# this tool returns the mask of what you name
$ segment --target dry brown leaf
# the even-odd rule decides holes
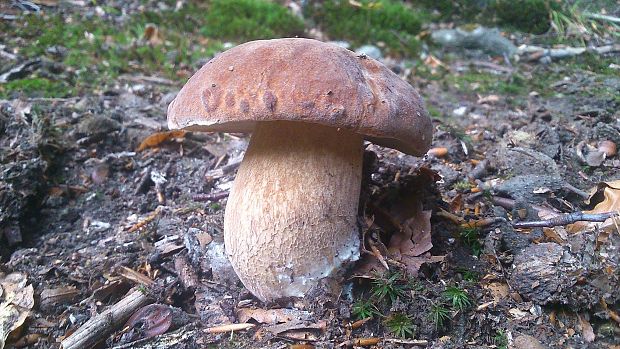
[[[487,285],[483,285],[484,288],[488,289],[491,293],[493,300],[496,304],[500,302],[501,300],[508,299],[509,295],[509,288],[507,284],[499,282],[492,282]]]
[[[320,321],[316,323],[310,323],[303,321],[293,321],[285,323],[263,327],[264,329],[270,332],[274,335],[296,340],[308,340],[313,341],[319,339],[318,333],[325,331],[327,325],[327,321]]]
[[[282,308],[278,309],[245,308],[241,308],[236,312],[237,317],[240,322],[248,322],[251,318],[262,324],[273,324],[284,323],[293,321],[297,321],[297,322],[309,319],[311,314],[309,312],[298,310]]]
[[[27,285],[27,275],[19,273],[13,273],[8,275],[0,274],[0,349],[4,348],[6,340],[11,333],[22,325],[29,315],[34,305],[34,289],[32,285]]]
[[[560,226],[551,228],[547,227],[543,227],[543,232],[547,240],[555,242],[561,245],[565,245],[566,243],[566,231],[563,227]]]
[[[426,59],[424,60],[424,64],[429,67],[435,69],[441,67],[445,67],[445,64],[440,60],[436,57],[432,55],[428,55]]]
[[[164,41],[160,33],[158,27],[154,24],[150,23],[146,25],[143,35],[142,40],[145,42],[149,43],[151,45],[155,46],[163,44]]]
[[[132,269],[128,268],[124,266],[122,266],[117,270],[118,274],[127,280],[140,284],[148,286],[152,285],[155,282],[149,278],[149,277],[138,272]]]
[[[584,338],[586,342],[593,342],[595,339],[595,335],[593,329],[591,325],[586,318],[578,314],[577,315],[579,320],[583,338]]]
[[[584,211],[586,213],[603,213],[616,211],[620,211],[620,180],[600,183],[592,192],[593,193],[587,202],[595,202],[601,200],[594,207],[592,210]],[[576,233],[585,230],[593,229],[594,227],[599,226],[599,229],[609,231],[617,230],[619,222],[617,218],[608,218],[604,223],[588,222],[578,222],[573,224],[567,225],[567,231],[571,233]]]
[[[498,102],[500,99],[501,98],[497,95],[488,95],[490,96],[480,97],[479,98],[476,104],[492,104]]]
[[[46,289],[41,292],[40,299],[40,307],[43,308],[59,304],[67,303],[72,301],[78,296],[80,292],[75,287],[71,286],[65,286],[56,288]]]
[[[174,130],[172,131],[167,131],[154,133],[143,140],[137,149],[138,152],[142,151],[148,148],[151,148],[159,146],[162,143],[166,141],[178,138],[182,138],[186,135],[186,131],[180,130]]]
[[[131,338],[133,340],[139,340],[154,337],[164,333],[171,327],[173,320],[173,312],[171,306],[160,304],[150,304],[139,309],[128,319],[123,328],[130,330],[133,329],[137,329]]]

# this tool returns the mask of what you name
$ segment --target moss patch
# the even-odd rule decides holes
[[[527,93],[527,87],[525,79],[522,76],[515,74],[508,78],[498,76],[493,74],[472,71],[461,74],[448,75],[445,81],[451,86],[462,92],[474,91],[480,93],[486,93],[517,95]]]
[[[541,34],[547,32],[550,27],[550,10],[559,8],[558,4],[548,0],[497,0],[490,8],[497,16],[496,22],[503,27],[513,28],[522,31],[537,34]]]
[[[350,41],[355,45],[384,43],[389,52],[407,56],[418,51],[419,43],[415,36],[421,28],[423,13],[413,8],[406,6],[402,2],[385,0],[379,1],[361,1],[359,5],[355,5],[348,1],[327,0],[320,5],[316,5],[310,8],[310,15],[327,34],[333,39],[342,39]]]
[[[6,98],[17,97],[18,94],[23,94],[32,97],[64,97],[72,94],[73,91],[66,83],[43,78],[34,77],[36,78],[29,78],[11,81],[5,84],[0,85],[0,98]]]
[[[281,5],[271,2],[259,0],[212,0],[206,15],[207,26],[202,30],[205,35],[228,40],[244,41],[282,37],[290,37],[304,35],[304,24],[302,20],[292,14]]]

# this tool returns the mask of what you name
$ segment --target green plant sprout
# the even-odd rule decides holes
[[[395,313],[388,316],[384,323],[389,330],[395,335],[402,338],[413,337],[415,331],[415,327],[412,321],[406,314],[402,313]]]
[[[449,286],[443,293],[443,297],[451,306],[454,309],[461,311],[471,306],[472,302],[469,296],[466,291],[455,286]]]
[[[372,301],[371,299],[360,299],[354,303],[352,307],[352,312],[356,319],[364,319],[380,315],[379,311]]]
[[[442,327],[449,320],[450,316],[450,311],[442,301],[432,302],[430,311],[429,316],[431,320],[435,325],[436,329]]]
[[[390,275],[386,278],[382,277],[377,278],[372,281],[372,288],[371,292],[373,297],[380,301],[387,299],[393,304],[397,298],[401,297],[405,294],[405,290],[403,286],[398,283],[402,277],[401,273],[397,272]]]

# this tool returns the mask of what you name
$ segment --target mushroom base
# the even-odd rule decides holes
[[[362,173],[363,137],[349,131],[300,122],[276,121],[258,123],[238,172],[226,206],[224,227],[226,252],[240,280],[254,295],[263,301],[271,301],[288,297],[302,297],[322,279],[329,276],[344,264],[359,259],[360,242],[357,224],[357,213]]]

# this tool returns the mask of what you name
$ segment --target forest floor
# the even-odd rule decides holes
[[[121,12],[116,3],[67,5],[49,1],[44,14],[27,20],[5,1],[0,12],[18,17],[3,20],[0,52],[0,119],[0,346],[27,348],[56,348],[88,320],[137,290],[144,296],[135,308],[125,306],[128,315],[141,308],[126,325],[127,316],[105,320],[92,338],[103,348],[269,348],[406,347],[453,348],[620,348],[620,233],[615,219],[556,222],[564,213],[607,213],[620,209],[620,160],[614,149],[620,142],[620,65],[618,52],[585,54],[544,63],[537,59],[512,61],[471,50],[430,48],[419,61],[385,58],[383,62],[422,93],[434,123],[433,149],[421,159],[367,143],[360,213],[365,249],[362,260],[341,280],[343,290],[336,295],[318,291],[305,299],[281,304],[262,304],[243,288],[226,259],[223,246],[223,214],[228,193],[250,136],[241,134],[167,132],[166,109],[187,78],[213,54],[229,44],[191,36],[185,46],[182,36],[148,24],[158,19],[152,14],[127,30],[126,18],[145,11],[143,5],[128,1]],[[189,50],[187,63],[168,66],[158,63],[171,57],[153,48],[169,39]],[[395,235],[412,240],[416,253],[410,259],[393,254]],[[213,334],[215,326],[234,323],[251,323],[248,329]],[[531,43],[542,38],[522,34],[506,34],[517,43]],[[99,59],[90,69],[74,70],[71,63],[86,59]],[[543,221],[544,227],[521,227],[518,222]],[[148,3],[154,13],[172,10]],[[134,35],[120,45],[115,35]],[[72,34],[68,38],[54,32],[56,27]],[[100,52],[84,51],[95,44]],[[107,22],[112,29],[96,29]],[[79,22],[82,15],[90,24]]]

